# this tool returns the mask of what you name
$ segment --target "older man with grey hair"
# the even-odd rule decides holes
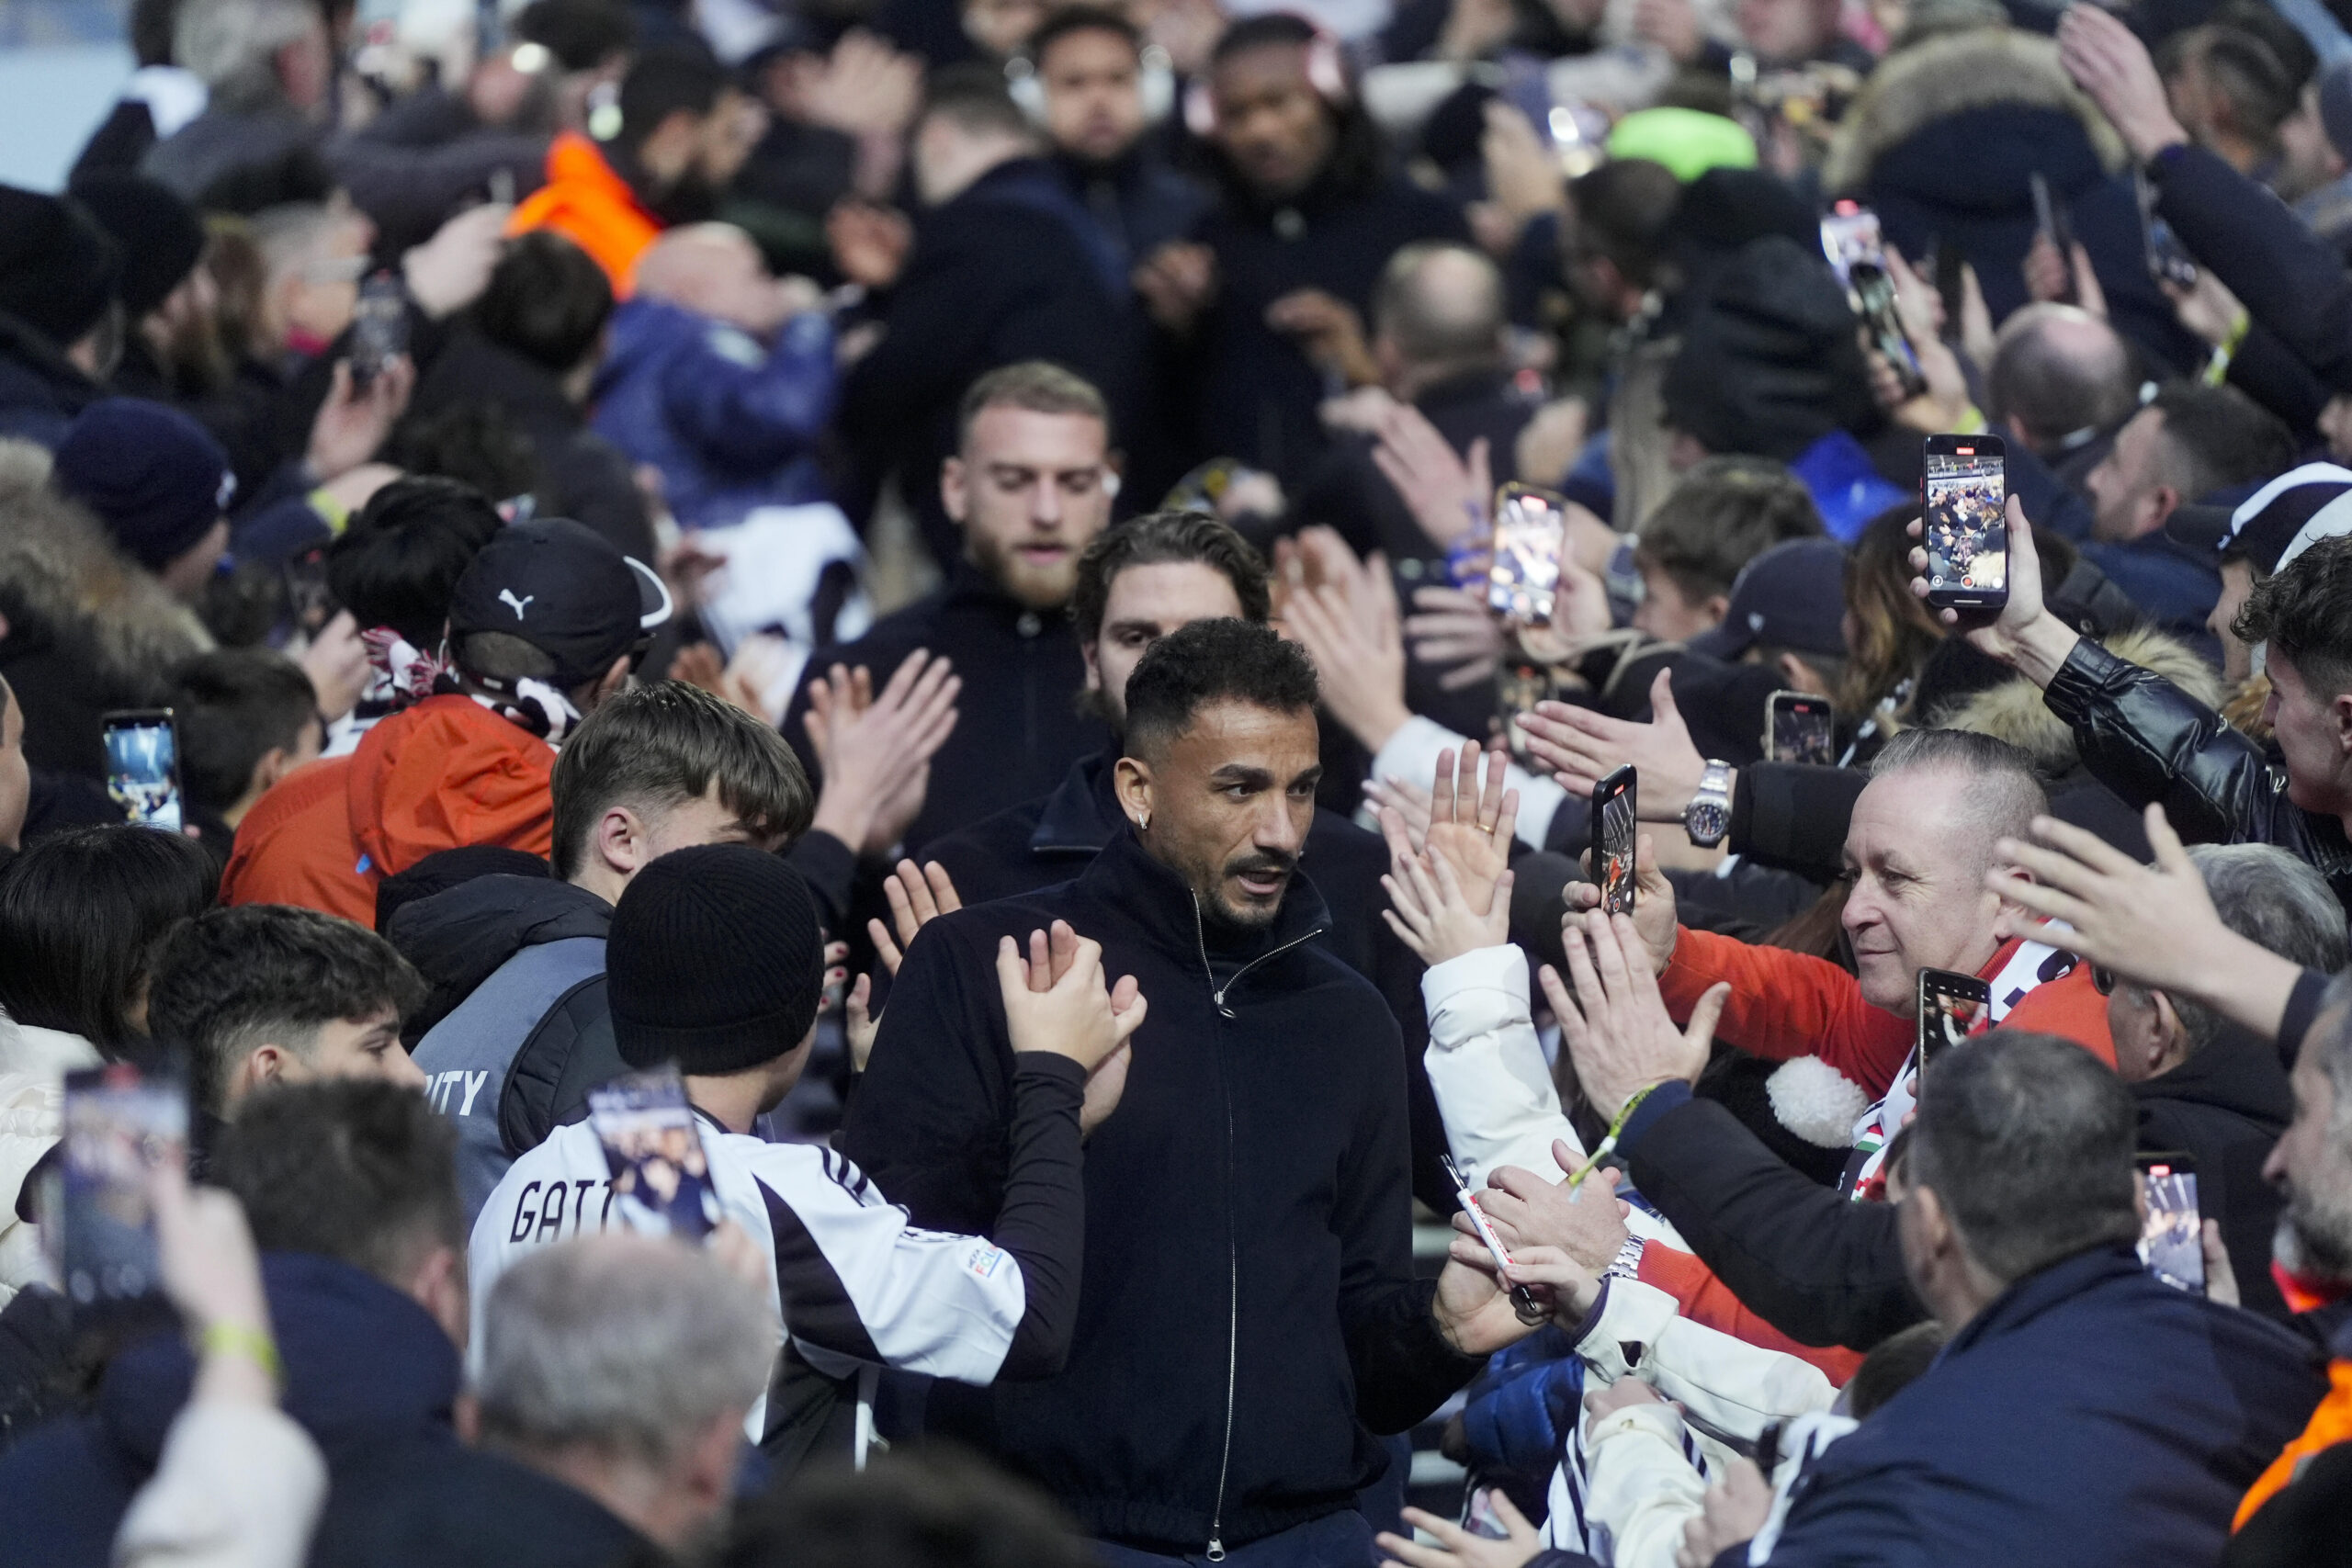
[[[184,0],[174,27],[174,58],[204,84],[209,96],[205,111],[149,152],[141,169],[193,202],[221,178],[316,144],[334,75],[334,48],[321,7],[308,0]]]
[[[778,1344],[763,1294],[710,1254],[665,1240],[613,1232],[557,1244],[526,1256],[500,1278],[490,1297],[477,1387],[479,1444],[584,1495],[637,1535],[678,1557],[707,1543],[727,1507],[742,1452],[744,1416],[763,1393]]]

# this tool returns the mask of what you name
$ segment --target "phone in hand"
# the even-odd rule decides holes
[[[409,333],[405,294],[400,282],[388,272],[379,272],[362,282],[352,321],[349,358],[353,389],[364,389],[395,359],[407,352]]]
[[[2007,603],[2009,536],[2007,525],[2006,447],[2000,438],[1988,434],[1936,434],[1926,437],[1923,452],[1923,544],[1927,558],[1928,607],[1998,612]]]
[[[1637,814],[1636,769],[1630,763],[1612,770],[1596,784],[1591,799],[1592,843],[1592,871],[1600,892],[1600,908],[1609,914],[1632,914],[1634,906]]]
[[[1476,1196],[1450,1155],[1441,1156],[1442,1166],[1456,1189],[1457,1201],[1472,1222],[1475,1230],[1498,1266],[1510,1266],[1511,1259],[1478,1203]],[[1515,1313],[1523,1323],[1542,1323],[1550,1314],[1525,1285],[1512,1285],[1508,1292]]]
[[[134,824],[178,832],[185,824],[174,710],[163,709],[108,711],[101,720],[107,767],[106,784],[108,795]]]
[[[2032,171],[2029,177],[2038,234],[2048,238],[2055,249],[2063,265],[2064,282],[2054,302],[2069,304],[2080,303],[2074,283],[2073,237],[2063,207],[2056,201],[2046,179],[2039,171]]]
[[[617,1213],[628,1228],[639,1233],[697,1241],[715,1229],[721,1215],[707,1157],[681,1077],[674,1068],[619,1077],[588,1094],[589,1120],[604,1149],[610,1176],[609,1211]]]
[[[1530,752],[1523,720],[1541,703],[1557,695],[1552,671],[1543,665],[1523,663],[1508,658],[1499,663],[1495,679],[1497,712],[1501,722],[1503,737],[1513,761],[1533,772],[1541,767]]]
[[[65,1074],[60,1152],[41,1191],[41,1235],[63,1292],[77,1313],[106,1323],[158,1320],[168,1317],[149,1187],[153,1170],[167,1163],[185,1165],[190,1117],[186,1080],[170,1072],[149,1072],[123,1062]]]
[[[1833,704],[1826,697],[1787,690],[1775,691],[1768,700],[1768,718],[1763,749],[1767,761],[1833,765],[1835,718]]]
[[[1514,483],[1499,487],[1493,501],[1493,546],[1488,585],[1488,607],[1510,619],[1525,624],[1547,624],[1552,617],[1558,585],[1566,520],[1564,497],[1536,487]]]
[[[1917,975],[1916,1069],[1912,1089],[1916,1100],[1931,1067],[1942,1054],[1977,1031],[1990,1011],[1989,984],[1971,974],[1924,967]]]
[[[2192,288],[2197,282],[2199,268],[2167,221],[2155,214],[2156,194],[2143,174],[2135,174],[2135,188],[2147,266],[2154,279],[2183,288]]]
[[[1927,389],[1916,351],[1902,323],[1896,303],[1894,280],[1887,264],[1880,220],[1876,213],[1850,200],[1839,200],[1819,224],[1824,252],[1849,293],[1849,301],[1869,333],[1873,347],[1891,364],[1901,380],[1905,398],[1917,397]]]
[[[2206,1281],[2197,1172],[2192,1156],[2183,1153],[2143,1153],[2135,1157],[2144,1189],[2145,1214],[2138,1252],[2143,1263],[2164,1282],[2202,1295]]]

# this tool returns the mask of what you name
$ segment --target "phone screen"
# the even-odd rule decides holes
[[[354,388],[365,386],[408,349],[408,323],[404,296],[401,284],[387,273],[369,277],[361,287],[351,324],[350,371]]]
[[[1595,876],[1601,894],[1601,907],[1611,914],[1633,912],[1635,880],[1634,863],[1637,809],[1635,768],[1628,764],[1614,770],[1596,784],[1592,799],[1594,829],[1593,860]]]
[[[1887,265],[1879,216],[1850,201],[1842,201],[1819,223],[1823,248],[1871,336],[1872,345],[1895,368],[1907,394],[1916,396],[1926,388],[1915,350],[1903,328],[1896,306],[1894,278]]]
[[[1489,608],[1514,620],[1532,625],[1551,620],[1559,577],[1566,521],[1563,499],[1536,488],[1513,484],[1502,487],[1495,497],[1492,565],[1489,570]]]
[[[168,1162],[185,1164],[189,1118],[186,1085],[172,1075],[144,1073],[130,1064],[121,1063],[65,1075],[60,1156],[45,1201],[42,1232],[63,1291],[77,1308],[107,1311],[162,1310],[160,1261],[148,1185],[152,1170]]]
[[[175,831],[184,827],[175,730],[170,709],[106,715],[104,728],[107,793],[135,824]]]
[[[1989,986],[1973,976],[1934,969],[1922,969],[1917,976],[1916,1054],[1917,1062],[1912,1089],[1916,1099],[1931,1065],[1945,1052],[1966,1039],[1980,1027],[1990,1002]]]
[[[720,1216],[707,1159],[682,1080],[674,1070],[623,1076],[589,1093],[590,1122],[603,1146],[610,1173],[610,1212],[616,1212],[628,1228],[639,1233],[697,1240],[714,1230]]]
[[[2002,448],[1988,438],[1930,437],[1924,457],[1925,496],[1923,542],[1928,558],[1928,604],[1932,606],[1993,607],[2007,604],[2008,536],[2006,523],[2006,463]]]
[[[2145,1189],[2146,1213],[2138,1250],[2142,1262],[2164,1282],[2201,1295],[2205,1286],[2204,1258],[2196,1171],[2183,1156],[2148,1156],[2139,1161]]]
[[[1827,698],[1791,692],[1774,693],[1769,702],[1769,727],[1766,750],[1768,761],[1830,766],[1834,761],[1834,709]]]

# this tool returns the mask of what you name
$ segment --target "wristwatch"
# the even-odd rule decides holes
[[[1706,761],[1698,789],[1683,811],[1682,819],[1690,842],[1703,849],[1719,846],[1727,833],[1730,817],[1729,787],[1732,769],[1728,763],[1714,760]]]

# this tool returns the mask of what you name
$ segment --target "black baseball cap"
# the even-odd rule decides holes
[[[469,565],[454,589],[449,616],[452,641],[481,632],[501,632],[519,637],[556,660],[551,682],[567,690],[595,678],[669,619],[673,600],[656,573],[580,523],[558,518],[509,525],[499,531]]]
[[[1719,626],[1688,641],[1690,650],[1729,661],[1737,659],[1757,643],[1801,653],[1843,658],[1848,652],[1843,627],[1845,549],[1836,539],[1822,537],[1784,541],[1753,558],[1736,578],[1724,615]]]
[[[2352,492],[2352,470],[2331,463],[2306,464],[2257,486],[2236,487],[2176,508],[2163,527],[2167,538],[2190,549],[2212,551],[2219,559],[2246,558],[2261,573],[2272,572],[2290,543],[2321,513]],[[2347,515],[2346,531],[2352,531],[2352,502],[2330,513]]]

